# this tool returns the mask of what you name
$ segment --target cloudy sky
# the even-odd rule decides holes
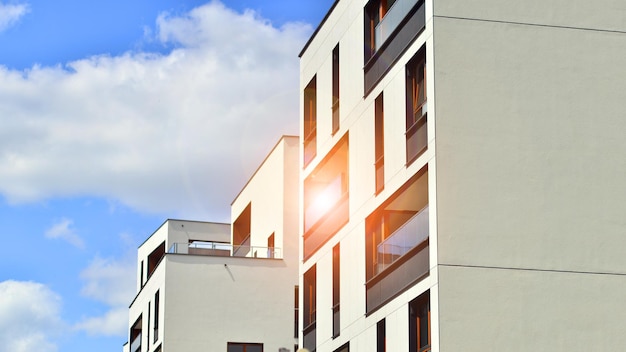
[[[228,222],[230,203],[281,135],[298,133],[298,53],[334,0],[227,0],[217,1],[177,0],[104,0],[92,1],[64,0],[0,0],[0,220],[3,249],[0,259],[0,352],[101,351],[120,351],[127,335],[127,308],[134,295],[136,247],[168,218]]]

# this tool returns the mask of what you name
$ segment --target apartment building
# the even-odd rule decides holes
[[[297,314],[298,254],[298,187],[299,137],[283,136],[231,204],[232,223],[217,223],[177,220],[168,220],[138,248],[137,294],[129,309],[129,342],[124,345],[123,352],[199,351],[256,352],[278,351],[285,352],[294,351],[297,343],[297,328],[293,325]]]
[[[300,175],[300,345],[314,352],[373,351],[616,351],[626,349],[626,217],[622,214],[626,206],[626,113],[626,2],[615,0],[584,1],[440,0],[337,0],[300,54],[301,128]]]

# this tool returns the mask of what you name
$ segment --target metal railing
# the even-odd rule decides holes
[[[429,238],[429,207],[427,205],[400,227],[390,236],[380,243],[377,247],[377,273],[380,272],[410,250],[424,241]]]
[[[251,257],[258,258],[263,258],[282,259],[282,253],[281,248],[273,247],[267,247],[243,245],[236,245],[220,242],[211,242],[196,241],[189,243],[173,243],[169,248],[168,253],[179,254],[187,254],[213,256]],[[239,255],[236,253],[245,253],[245,255]]]
[[[397,0],[389,9],[378,25],[375,28],[375,50],[378,50],[405,17],[408,13],[419,0]]]

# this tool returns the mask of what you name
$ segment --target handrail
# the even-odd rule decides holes
[[[380,272],[403,255],[419,244],[428,239],[429,235],[429,207],[427,204],[423,209],[419,211],[377,246],[377,251],[378,255],[377,262],[377,272]]]
[[[406,16],[418,1],[419,0],[397,0],[390,8],[375,28],[375,50],[380,49],[381,45],[385,42]]]
[[[278,259],[282,259],[282,252],[281,248],[275,247],[269,247],[242,245],[233,245],[228,243],[218,242],[209,242],[196,241],[189,243],[173,243],[169,248],[168,253],[177,254],[186,254],[210,256],[248,257],[261,258]],[[247,253],[244,255],[237,255],[237,253]]]

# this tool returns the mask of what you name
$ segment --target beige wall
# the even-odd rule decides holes
[[[623,276],[515,270],[502,270],[445,266],[440,268],[440,329],[441,351],[621,351],[626,345],[626,329],[623,323],[626,318],[626,307],[623,303],[623,296],[626,291],[626,281]]]
[[[294,288],[297,282],[297,277],[292,269],[288,268],[283,260],[179,255],[168,255],[166,263],[165,294],[164,339],[163,349],[175,351],[225,351],[227,342],[240,342],[263,343],[265,351],[277,351],[282,347],[292,350],[295,342],[293,334]]]
[[[486,1],[473,2],[435,1],[434,35],[437,183],[440,337],[441,351],[544,351],[621,350],[624,345],[626,309],[620,300],[626,288],[625,274],[626,222],[623,211],[626,201],[625,114],[626,34],[604,30],[624,30],[626,3],[619,1],[586,2]],[[595,28],[589,30],[557,26]]]

